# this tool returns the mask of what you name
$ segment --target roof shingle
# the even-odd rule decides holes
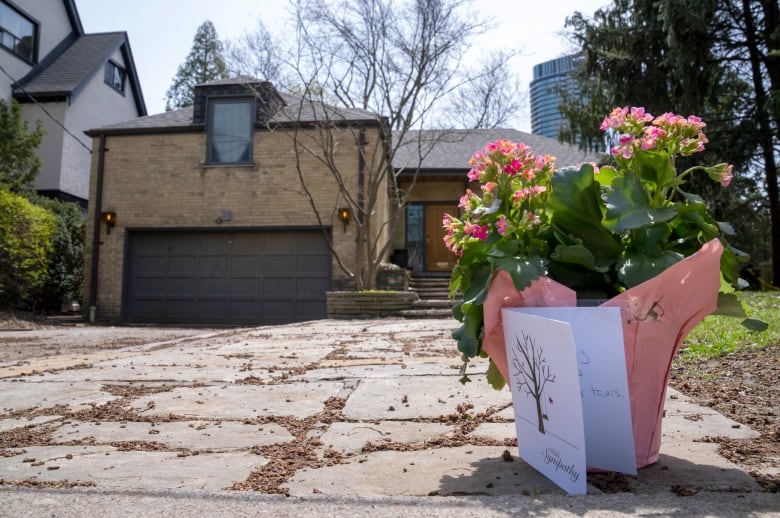
[[[69,95],[74,93],[95,71],[126,39],[125,32],[111,32],[109,33],[87,34],[78,38],[47,66],[18,82],[14,89],[16,93],[26,93],[34,97],[56,94],[61,95]]]
[[[455,130],[435,130],[409,131],[404,137],[395,154],[393,161],[395,169],[414,168],[420,163],[420,169],[429,170],[449,170],[468,169],[468,162],[474,153],[484,148],[486,144],[501,139],[523,143],[531,148],[532,152],[537,155],[552,155],[558,167],[577,165],[584,162],[596,162],[599,158],[598,154],[580,150],[577,146],[559,142],[558,140],[513,129],[503,128]]]

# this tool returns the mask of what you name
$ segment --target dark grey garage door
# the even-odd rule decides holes
[[[129,235],[124,285],[123,320],[135,323],[217,324],[277,324],[324,318],[326,314],[325,292],[330,288],[330,254],[321,231],[172,232],[131,231]]]

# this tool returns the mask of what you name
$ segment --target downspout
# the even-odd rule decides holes
[[[90,282],[90,290],[88,303],[89,313],[89,322],[94,324],[97,301],[98,275],[99,271],[101,218],[104,169],[104,161],[106,136],[102,132],[99,137],[98,148],[98,163],[97,168],[96,191],[94,202],[94,212]]]
[[[368,271],[364,270],[364,265],[368,266],[369,260],[367,250],[368,248],[367,243],[370,238],[367,234],[367,229],[365,226],[365,170],[366,166],[365,155],[366,138],[365,133],[365,128],[361,125],[358,136],[358,187],[357,202],[358,208],[356,217],[358,224],[357,244],[358,248],[357,258],[358,260],[357,269],[361,282],[357,287],[361,289],[372,288],[373,284],[371,277],[371,269],[369,265]]]
[[[366,139],[365,128],[361,126],[359,133],[358,144],[359,148],[358,179],[358,218],[362,224],[365,201],[364,199],[365,183],[365,170],[366,166],[365,153]]]

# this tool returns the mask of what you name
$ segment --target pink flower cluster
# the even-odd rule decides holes
[[[687,156],[704,150],[705,145],[708,141],[702,130],[706,126],[699,117],[692,115],[686,118],[672,113],[666,113],[655,118],[641,107],[623,108],[615,108],[610,115],[605,118],[600,127],[603,130],[615,130],[620,134],[617,146],[611,149],[612,154],[630,160],[638,150],[645,151],[660,149],[668,152],[669,156],[678,155]]]
[[[535,156],[524,143],[516,143],[505,140],[498,140],[488,144],[469,159],[470,168],[467,177],[472,182],[480,182],[481,195],[469,188],[460,199],[458,206],[462,213],[460,218],[447,214],[443,217],[443,226],[446,230],[445,243],[450,250],[460,256],[467,245],[487,241],[492,233],[500,239],[505,236],[517,238],[541,223],[544,210],[544,202],[542,198],[547,191],[551,176],[554,170],[554,159],[551,155]]]

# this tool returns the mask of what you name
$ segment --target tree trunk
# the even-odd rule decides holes
[[[543,434],[545,434],[544,419],[544,415],[542,411],[541,404],[542,394],[539,394],[539,396],[535,397],[536,405],[538,420],[538,431]]]
[[[752,14],[750,0],[742,0],[745,19],[746,40],[755,92],[755,100],[758,107],[756,121],[760,131],[762,151],[765,164],[765,174],[766,186],[769,202],[771,227],[772,277],[768,281],[774,284],[780,283],[780,193],[778,189],[778,176],[777,167],[774,156],[774,141],[770,113],[776,115],[775,111],[771,109],[769,96],[764,85],[761,68],[762,58],[756,36],[756,24]],[[767,16],[765,20],[764,30],[769,31],[777,30],[776,18],[772,20],[773,16]],[[779,74],[770,73],[770,78]],[[780,89],[780,85],[769,85],[775,87]]]

